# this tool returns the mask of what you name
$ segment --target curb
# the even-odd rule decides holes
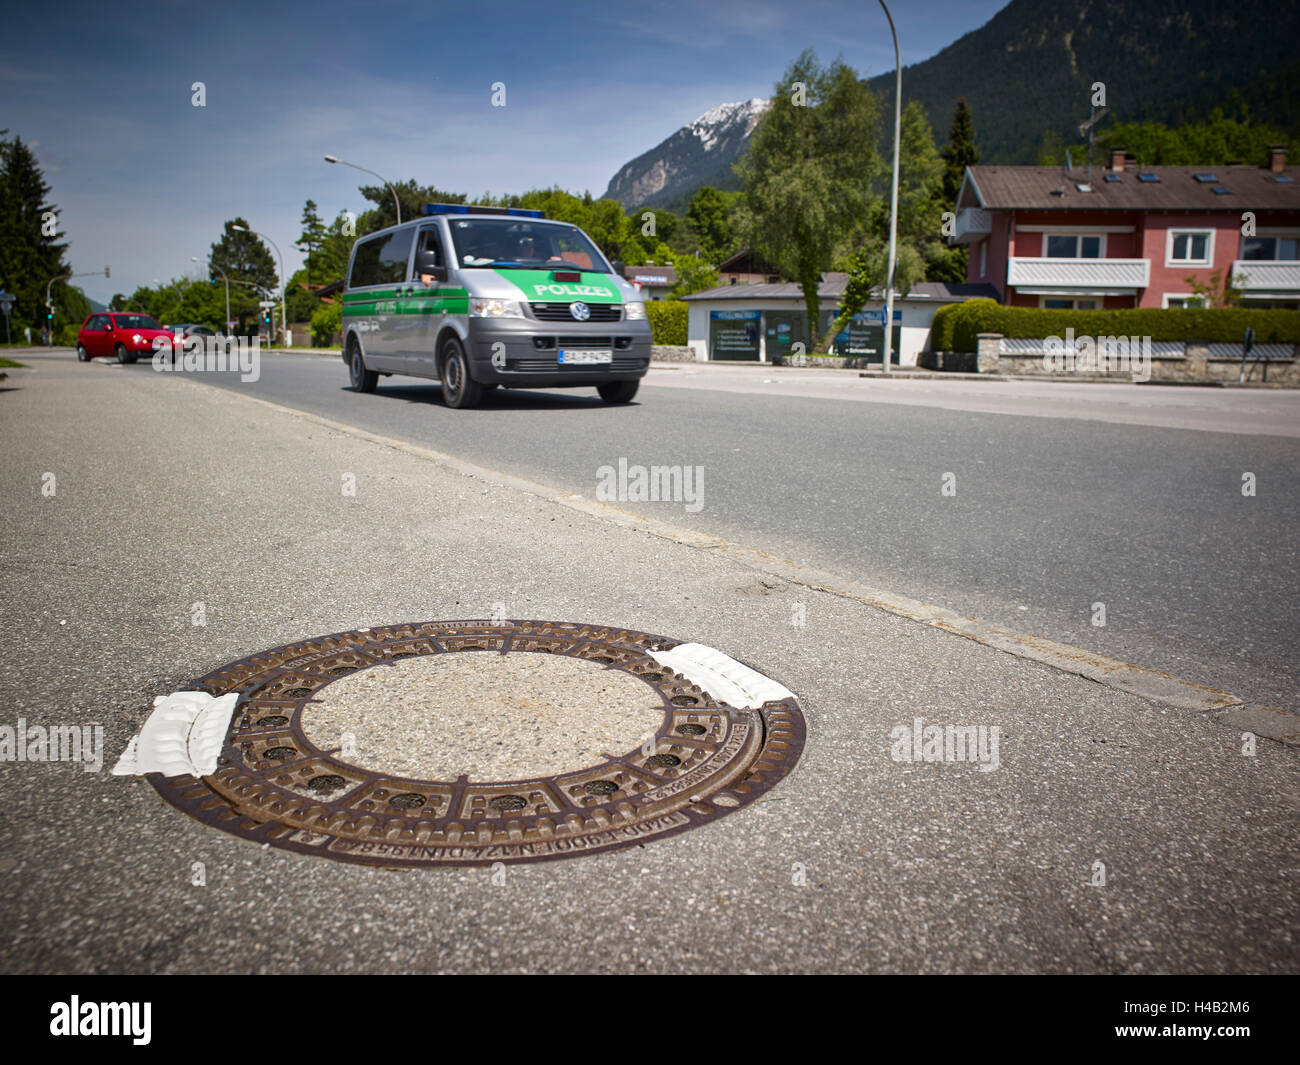
[[[219,388],[221,392],[356,438],[429,460],[456,473],[502,487],[511,488],[622,527],[638,530],[679,544],[720,554],[746,567],[818,591],[840,596],[965,638],[1003,652],[1073,674],[1153,703],[1215,716],[1218,721],[1288,745],[1300,745],[1300,714],[1248,704],[1232,693],[1053,640],[1012,630],[985,620],[962,615],[950,609],[863,585],[756,548],[676,525],[534,481],[478,465],[441,452],[231,390]],[[188,385],[212,390],[219,387],[185,378]]]

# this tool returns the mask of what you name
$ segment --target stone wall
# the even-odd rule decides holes
[[[871,361],[860,357],[809,355],[805,354],[790,354],[783,357],[781,361],[782,365],[794,367],[806,367],[862,369],[871,365]],[[879,366],[879,359],[875,364]],[[895,361],[892,365],[898,365]]]
[[[1150,381],[1164,381],[1237,383],[1240,376],[1242,359],[1240,345],[1189,341],[1184,342],[1151,342],[1150,347]],[[974,357],[979,373],[1058,379],[1133,379],[1131,369],[1050,369],[1044,366],[1044,340],[1008,340],[999,333],[982,333],[978,335],[978,350]],[[1300,362],[1296,345],[1262,344],[1255,347],[1252,356],[1266,353],[1269,357],[1253,364],[1247,359],[1248,382],[1300,388]],[[927,357],[940,365],[935,368],[957,369],[947,364],[954,353],[932,353]]]
[[[971,352],[939,352],[926,351],[919,353],[917,365],[921,368],[936,371],[966,373],[972,373],[977,372],[977,353]]]
[[[652,345],[651,354],[651,360],[657,362],[697,362],[694,350],[688,346]]]

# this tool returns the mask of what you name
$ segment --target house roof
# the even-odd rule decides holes
[[[773,275],[779,273],[748,247],[741,249],[715,267],[719,273],[740,272],[761,273],[765,275]]]
[[[1075,184],[1084,182],[1088,171],[1077,164],[1064,184],[1064,193],[1056,194],[1062,186],[1062,167],[1052,166],[977,165],[968,167],[958,205],[977,206],[992,210],[1007,209],[1059,210],[1228,212],[1238,213],[1247,209],[1300,210],[1300,166],[1285,167],[1280,175],[1266,168],[1250,166],[1173,166],[1127,167],[1120,173],[1097,165],[1092,168],[1090,192],[1080,192]],[[1158,180],[1139,180],[1139,173],[1154,175]],[[1213,180],[1197,180],[1197,175],[1211,175]],[[1214,188],[1227,188],[1228,194],[1214,193]]]
[[[802,289],[792,281],[773,284],[744,284],[719,286],[683,297],[689,301],[722,300],[803,299]],[[989,283],[966,283],[920,282],[905,296],[896,295],[896,300],[944,302],[957,302],[974,298],[997,298],[997,290]],[[818,287],[818,298],[824,300],[837,300],[843,295],[849,275],[841,272],[826,272]],[[872,300],[883,298],[878,289],[872,289]]]
[[[656,265],[645,264],[634,266],[626,266],[624,272],[625,279],[629,281],[635,281],[643,285],[674,285],[677,281],[675,267],[668,265]]]

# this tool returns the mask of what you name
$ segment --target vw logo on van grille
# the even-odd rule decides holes
[[[575,320],[580,321],[587,321],[591,316],[591,311],[588,305],[583,302],[577,301],[570,304],[570,313]]]

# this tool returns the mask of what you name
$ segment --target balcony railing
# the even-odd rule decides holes
[[[1012,286],[1050,289],[1133,290],[1148,287],[1150,274],[1150,264],[1148,259],[1056,258],[1049,257],[1013,257],[1008,262],[1008,284]]]
[[[1272,293],[1295,295],[1300,294],[1300,261],[1288,260],[1234,260],[1232,272],[1233,284],[1246,295],[1264,295]]]
[[[991,234],[991,216],[988,211],[979,208],[969,207],[958,212],[952,242],[956,244],[971,244]]]

